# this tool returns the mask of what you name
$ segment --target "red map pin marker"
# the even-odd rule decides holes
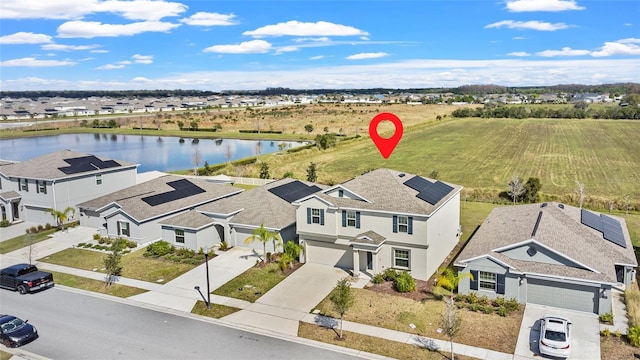
[[[403,133],[403,125],[400,119],[395,115],[391,113],[380,113],[373,118],[369,126],[369,133],[372,140],[384,158],[387,159],[392,153],[402,137]],[[383,121],[389,121],[393,123],[395,127],[395,133],[389,138],[384,138],[379,135],[377,131],[378,124]]]

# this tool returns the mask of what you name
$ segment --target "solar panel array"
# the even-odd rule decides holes
[[[603,214],[599,215],[590,212],[582,208],[581,213],[581,223],[594,229],[602,233],[603,234],[603,238],[616,244],[624,248],[627,248],[621,223],[617,220]]]
[[[286,201],[290,203],[297,200],[321,190],[317,185],[309,186],[297,180],[292,182],[275,187],[268,190],[268,191]]]
[[[440,181],[433,183],[419,176],[415,176],[410,179],[404,182],[403,184],[419,192],[416,197],[433,205],[437,203],[454,189],[450,186]]]
[[[150,196],[140,199],[145,202],[151,206],[155,206],[163,204],[205,192],[206,191],[192,183],[186,179],[176,180],[177,181],[168,182],[167,185],[171,186],[174,190]]]
[[[59,167],[58,169],[68,175],[73,174],[85,172],[92,171],[120,166],[120,164],[113,160],[103,161],[92,155],[88,156],[75,158],[63,159],[70,165],[66,167]]]

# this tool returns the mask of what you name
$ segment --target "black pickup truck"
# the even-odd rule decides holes
[[[53,275],[48,272],[39,271],[35,265],[25,264],[17,264],[0,270],[0,287],[6,288],[12,290],[17,290],[20,294],[24,294],[46,288],[53,287],[54,285]]]

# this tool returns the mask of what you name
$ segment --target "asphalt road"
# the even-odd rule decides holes
[[[53,359],[245,359],[357,359],[341,353],[293,342],[256,334],[202,321],[76,293],[57,288],[53,288],[34,294],[21,295],[4,289],[0,290],[0,313],[14,315],[27,320],[38,329],[41,338],[22,347],[26,351]]]

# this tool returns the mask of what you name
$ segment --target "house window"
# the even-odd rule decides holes
[[[307,224],[315,224],[324,225],[324,211],[323,209],[319,209],[307,208]]]
[[[36,185],[37,193],[47,194],[46,186],[46,182],[43,180],[36,180]]]
[[[20,190],[28,192],[28,184],[27,179],[21,178],[20,180],[19,178]]]
[[[394,249],[394,267],[398,268],[409,269],[410,267],[410,251],[408,250],[398,249]]]
[[[482,289],[494,291],[496,290],[496,274],[494,273],[479,271],[479,288]]]
[[[178,243],[184,244],[185,242],[184,230],[180,229],[175,229],[175,242]]]
[[[348,211],[346,212],[347,224],[345,224],[349,227],[355,227],[356,225],[356,212],[354,211]]]
[[[118,235],[121,236],[130,236],[129,226],[129,222],[119,221],[117,222],[118,230]]]
[[[340,198],[344,197],[344,191],[341,189],[339,189],[338,192],[338,197],[340,197]]]
[[[413,217],[407,216],[397,216],[393,215],[393,233],[406,233],[410,235],[413,233]]]
[[[96,185],[101,185],[102,183],[102,174],[97,174],[95,175]]]

